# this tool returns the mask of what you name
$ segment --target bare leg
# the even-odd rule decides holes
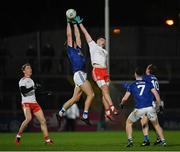
[[[18,132],[19,135],[22,134],[25,129],[31,120],[32,118],[31,110],[28,108],[23,108],[24,113],[25,117],[25,119],[22,123]]]
[[[20,144],[21,142],[20,143],[21,136],[27,126],[31,120],[32,118],[31,110],[28,108],[24,107],[23,109],[25,117],[25,119],[22,123],[18,132],[16,136],[16,144]]]
[[[40,123],[41,129],[45,138],[46,137],[48,136],[48,132],[45,118],[42,110],[38,110],[40,111],[34,113],[34,114]]]
[[[148,120],[147,116],[145,116],[139,121],[141,122],[142,130],[144,137],[144,141],[149,141],[149,136],[148,138],[149,130]]]
[[[132,127],[133,123],[130,119],[127,119],[126,124],[126,135],[127,133],[128,142],[127,147],[129,147],[133,145],[132,133],[133,131]]]
[[[104,96],[102,96],[102,100],[105,110],[108,110],[109,109],[109,105],[107,101]]]
[[[113,105],[112,100],[110,96],[109,90],[109,86],[107,85],[103,85],[101,88],[103,96],[109,105]]]
[[[113,114],[117,115],[118,113],[118,111],[113,104],[112,100],[110,96],[109,90],[109,86],[107,85],[103,85],[101,88],[103,96],[103,103],[105,107],[106,110],[109,109],[111,110]]]
[[[43,133],[45,141],[47,144],[52,144],[53,143],[52,140],[49,139],[47,126],[45,116],[44,118],[44,114],[42,110],[38,110],[40,111],[34,113],[34,114],[40,123],[41,129]]]
[[[148,123],[148,119],[147,116],[145,116],[139,121],[141,122],[142,130],[144,135],[148,135],[149,129]]]
[[[160,125],[159,124],[158,119],[155,120],[157,121],[152,121],[150,122],[154,125],[153,126],[158,134],[162,142],[163,139],[164,141],[164,136],[163,131]]]
[[[92,88],[91,85],[87,79],[80,87],[83,92],[87,95],[85,102],[84,111],[88,111],[94,97],[94,93]]]
[[[66,110],[72,105],[77,102],[80,98],[82,93],[82,91],[80,87],[76,87],[75,86],[74,91],[72,98],[67,101],[63,106],[64,109]]]
[[[132,138],[132,131],[133,133],[132,128],[133,122],[129,119],[127,119],[126,124],[126,132],[128,139]]]
[[[144,139],[141,145],[142,146],[149,146],[150,145],[149,138],[148,133],[149,135],[149,129],[148,120],[147,116],[143,116],[143,118],[139,121],[141,122],[142,130],[144,137]]]

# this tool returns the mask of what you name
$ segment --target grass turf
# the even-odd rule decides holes
[[[176,151],[180,150],[180,143],[179,139],[180,135],[180,131],[165,131],[165,136],[168,144],[165,148],[159,145],[153,146],[153,142],[155,139],[155,134],[154,132],[150,132],[150,137],[151,145],[146,147],[141,147],[140,145],[143,140],[142,132],[138,131],[135,131],[133,135],[134,137],[134,146],[129,148],[126,148],[127,140],[126,135],[124,131],[120,131],[118,132],[51,132],[49,136],[53,139],[54,143],[53,145],[45,145],[43,140],[42,139],[42,133],[24,133],[22,139],[22,144],[20,145],[16,145],[15,142],[15,134],[11,133],[0,133],[0,150],[3,151],[59,151],[130,151],[173,151],[171,150]]]

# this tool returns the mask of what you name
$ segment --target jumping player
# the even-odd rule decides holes
[[[67,20],[67,28],[66,32],[67,36],[67,53],[71,63],[72,69],[74,74],[73,79],[75,84],[74,93],[71,99],[70,99],[64,104],[62,108],[59,112],[59,116],[62,117],[66,110],[80,99],[82,92],[84,92],[87,96],[87,97],[85,101],[84,111],[81,120],[85,122],[86,124],[91,125],[90,121],[89,120],[88,112],[91,104],[94,97],[94,93],[92,88],[91,85],[87,79],[87,73],[85,72],[85,68],[86,60],[81,51],[81,42],[80,33],[77,25],[76,22],[73,22],[74,29],[75,41],[73,45],[72,32],[70,22],[71,22],[68,18]]]
[[[153,65],[151,64],[147,66],[146,69],[146,74],[143,78],[143,80],[144,80],[149,83],[151,83],[159,94],[160,94],[160,90],[158,80],[156,76],[154,75],[156,71],[156,67]],[[144,136],[144,140],[142,144],[142,146],[146,146],[150,145],[148,134],[149,128],[148,124],[148,120],[147,116],[145,116],[141,119],[141,123]],[[161,141],[159,136],[156,132],[156,142],[155,140],[154,145],[159,144]],[[160,108],[162,109],[164,105],[163,101],[161,101]],[[154,96],[153,100],[153,104],[156,109],[155,99],[156,100]],[[159,113],[157,113],[158,115],[159,117]]]
[[[107,63],[108,52],[104,49],[106,41],[105,39],[101,37],[97,39],[96,43],[94,40],[93,42],[93,40],[88,32],[82,23],[83,19],[79,19],[81,18],[79,16],[75,16],[75,21],[79,24],[80,28],[84,34],[87,42],[89,46],[90,50],[91,61],[93,68],[92,72],[92,76],[94,80],[97,84],[98,86],[101,90],[102,94],[102,98],[103,104],[105,108],[106,113],[105,116],[111,120],[113,119],[113,114],[117,115],[118,113],[118,112],[114,105],[110,96],[109,89],[109,79]]]
[[[166,147],[166,143],[164,138],[163,131],[159,124],[155,108],[152,106],[153,98],[153,94],[156,99],[157,105],[158,108],[160,105],[161,100],[158,93],[152,84],[147,82],[143,80],[143,72],[141,69],[137,68],[134,75],[135,75],[136,81],[135,81],[130,85],[128,87],[127,91],[122,99],[121,104],[120,102],[120,107],[123,108],[124,103],[127,101],[131,94],[132,94],[134,98],[135,108],[131,113],[127,119],[126,124],[126,131],[128,139],[128,142],[127,147],[129,147],[133,146],[132,131],[132,125],[141,118],[146,115],[147,117],[151,122],[156,131],[159,135],[161,141],[161,145]]]
[[[21,94],[22,100],[22,108],[24,113],[25,119],[22,123],[18,132],[16,136],[16,144],[20,144],[21,142],[21,137],[23,132],[31,120],[32,118],[32,113],[34,114],[37,119],[40,123],[41,129],[43,133],[45,142],[47,144],[53,144],[53,142],[48,136],[48,131],[45,118],[42,110],[39,104],[37,103],[35,95],[35,90],[36,88],[34,82],[31,78],[32,73],[32,69],[30,65],[30,64],[27,63],[22,66],[22,71],[24,75],[24,76],[19,82],[19,86]]]

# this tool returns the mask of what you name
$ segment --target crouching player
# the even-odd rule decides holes
[[[20,144],[21,142],[21,137],[23,132],[31,120],[32,119],[32,115],[31,112],[35,115],[37,119],[40,123],[41,129],[43,133],[45,142],[47,144],[53,144],[53,141],[49,138],[48,133],[48,131],[45,118],[42,110],[39,104],[37,103],[35,95],[35,90],[36,88],[34,82],[31,78],[32,73],[32,69],[30,65],[30,64],[27,63],[22,66],[22,71],[24,75],[24,76],[19,82],[19,86],[21,94],[22,100],[22,108],[24,113],[25,119],[22,123],[18,132],[16,136],[16,144]]]
[[[152,104],[153,100],[153,94],[156,99],[158,108],[160,105],[161,100],[158,93],[151,83],[149,83],[143,80],[143,72],[141,69],[137,68],[134,75],[135,75],[136,81],[135,81],[130,85],[129,85],[127,90],[120,104],[120,107],[123,108],[124,102],[126,102],[130,96],[132,94],[134,98],[135,109],[133,110],[127,119],[126,124],[126,131],[128,139],[128,142],[127,147],[129,147],[133,146],[132,131],[132,125],[141,118],[146,115],[149,120],[150,120],[152,124],[159,136],[161,141],[161,145],[166,147],[166,143],[164,138],[163,131],[159,124],[157,116],[156,111]]]

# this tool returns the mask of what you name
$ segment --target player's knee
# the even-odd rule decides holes
[[[94,92],[93,91],[91,94],[92,100],[95,96]]]
[[[126,120],[126,125],[128,126],[132,125],[132,121],[129,119]]]
[[[28,124],[32,119],[32,117],[31,116],[27,116],[25,120]]]
[[[108,93],[108,86],[106,85],[104,85],[101,87],[102,91],[103,94]]]
[[[127,119],[126,122],[126,126],[130,124],[129,123]]]
[[[87,95],[87,96],[92,99],[93,99],[95,95],[94,92],[92,92]]]

